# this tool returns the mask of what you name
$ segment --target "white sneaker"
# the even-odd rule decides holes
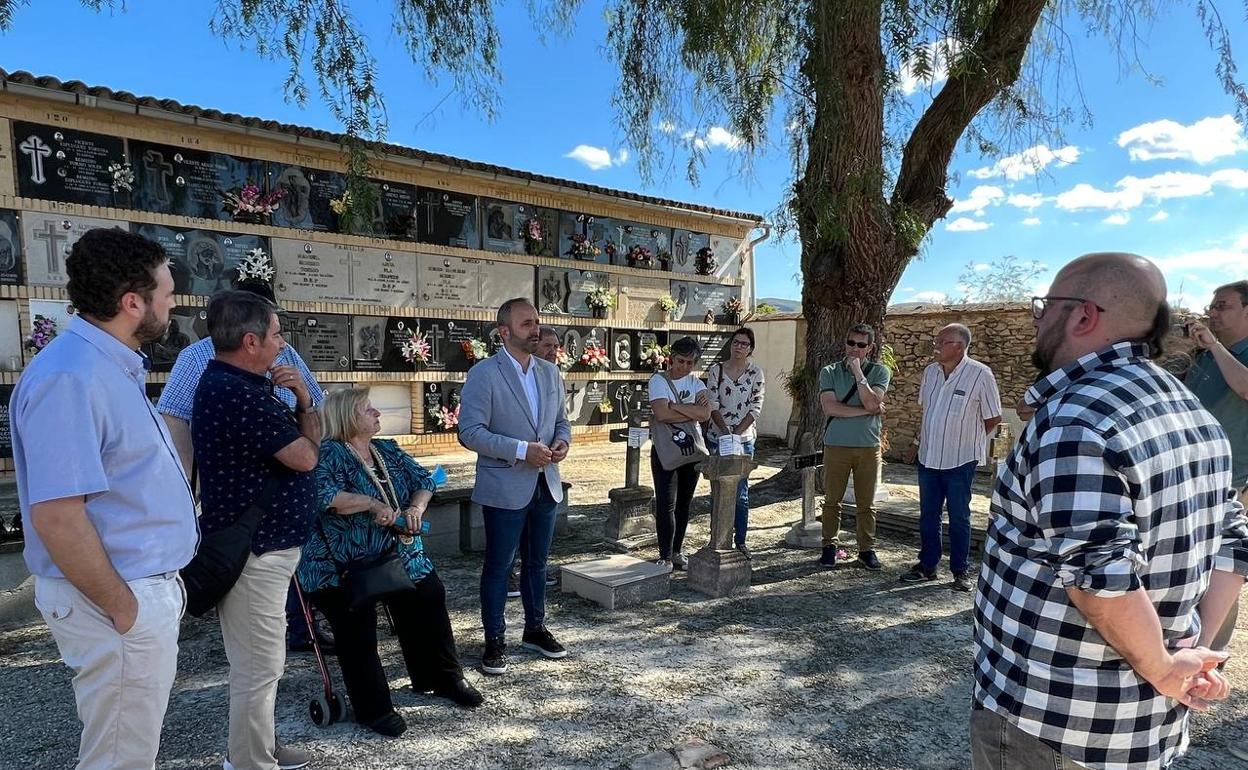
[[[278,745],[275,750],[275,754],[278,770],[300,770],[309,764],[311,757],[307,752],[295,748]],[[235,770],[228,758],[223,763],[223,770]]]
[[[682,571],[686,569],[688,561],[682,552],[677,551],[672,554],[672,564],[674,569]]]

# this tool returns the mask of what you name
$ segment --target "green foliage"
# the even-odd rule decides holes
[[[964,291],[961,303],[982,302],[1026,302],[1033,296],[1037,279],[1048,270],[1044,264],[1036,261],[1021,262],[1013,255],[1007,255],[988,265],[978,266],[969,262],[957,281]]]
[[[765,302],[757,305],[755,310],[755,314],[761,316],[775,314],[779,312],[778,308],[774,305],[770,303]]]
[[[879,362],[885,366],[893,377],[897,375],[899,368],[895,352],[893,348],[890,344],[883,344],[879,347],[878,356]]]

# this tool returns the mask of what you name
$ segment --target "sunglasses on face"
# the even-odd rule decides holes
[[[855,346],[860,349],[865,349],[870,347],[871,343],[867,342],[856,341],[850,340],[846,340],[845,343],[846,346]]]

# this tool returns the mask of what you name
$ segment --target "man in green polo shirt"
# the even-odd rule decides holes
[[[861,566],[878,571],[882,566],[873,549],[876,524],[873,502],[881,456],[881,427],[885,393],[892,378],[888,368],[869,359],[875,349],[873,327],[860,323],[850,329],[846,337],[844,358],[821,369],[818,380],[822,412],[827,420],[823,436],[824,450],[825,496],[822,521],[823,548],[819,564],[828,569],[835,567],[838,549],[842,502],[851,472],[854,478],[858,559]]]

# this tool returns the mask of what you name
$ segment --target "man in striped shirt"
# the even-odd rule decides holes
[[[935,580],[942,555],[942,509],[948,504],[950,549],[949,562],[955,590],[970,591],[972,584],[968,573],[970,542],[970,509],[971,491],[976,468],[985,456],[987,435],[1001,422],[1001,402],[994,375],[988,366],[968,356],[972,333],[965,325],[955,323],[945,326],[937,333],[934,343],[934,362],[924,370],[919,395],[922,419],[919,435],[905,455],[906,462],[913,462],[917,453],[920,500],[920,551],[918,563],[900,577],[902,582],[912,583]]]
[[[972,768],[1080,766],[1100,770],[1161,770],[1186,749],[1189,709],[1202,710],[1229,694],[1229,683],[1215,668],[1227,655],[1200,645],[1219,627],[1248,573],[1248,524],[1232,489],[1230,445],[1217,421],[1179,380],[1152,362],[1170,325],[1165,283],[1159,270],[1145,258],[1124,254],[1088,254],[1058,273],[1048,296],[1032,300],[1037,337],[1033,361],[1044,376],[1025,393],[1036,412],[997,478],[975,605],[975,678],[971,724]]]

